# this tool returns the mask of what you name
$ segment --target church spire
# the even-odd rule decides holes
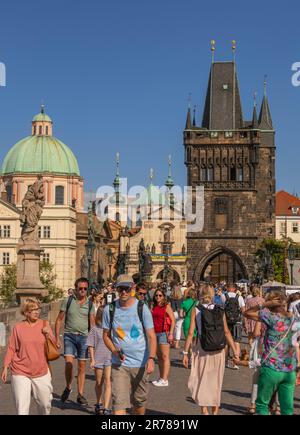
[[[116,154],[116,176],[113,182],[113,185],[116,192],[120,191],[119,190],[120,184],[121,184],[119,175],[119,171],[120,155],[118,151]]]
[[[259,121],[259,128],[262,130],[273,130],[273,127],[271,114],[268,101],[267,94],[267,84],[266,77],[268,76],[265,76],[264,83],[264,95],[263,99],[260,113],[258,123]]]
[[[168,160],[168,164],[169,168],[168,171],[168,177],[165,183],[165,185],[168,189],[172,189],[173,185],[174,187],[174,182],[172,178],[171,169],[172,162],[171,159],[171,155],[169,155]]]

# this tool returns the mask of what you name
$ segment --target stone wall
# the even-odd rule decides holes
[[[12,308],[8,309],[0,310],[0,349],[1,349],[7,346],[8,339],[10,335],[14,325],[19,321],[24,319],[20,312],[20,307],[15,307],[17,308]],[[58,301],[42,305],[41,318],[49,320],[50,324],[54,325],[56,318],[58,314],[61,303],[61,301]]]

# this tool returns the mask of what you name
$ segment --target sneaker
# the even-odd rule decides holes
[[[96,404],[95,407],[95,414],[98,415],[102,415],[103,413],[103,406],[100,402],[100,404]]]
[[[78,394],[77,399],[77,403],[81,405],[88,405],[87,399],[83,396],[80,394]]]
[[[104,409],[103,414],[104,415],[111,415],[112,411],[109,409]]]
[[[158,379],[160,380],[154,381],[152,382],[154,386],[161,387],[167,387],[169,384],[168,380]]]
[[[72,391],[73,390],[69,389],[66,387],[63,392],[61,396],[61,402],[64,402],[62,403],[66,402],[67,399],[68,401],[69,396]]]

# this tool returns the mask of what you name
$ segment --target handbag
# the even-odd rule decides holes
[[[165,333],[166,331],[167,337],[169,334],[172,323],[171,319],[167,312],[165,310],[164,322],[163,329]]]
[[[46,337],[45,335],[45,353],[47,361],[53,361],[59,358],[60,357],[60,353],[58,348],[56,344],[53,341],[50,336]],[[46,325],[46,322],[44,319],[43,324],[43,329]]]

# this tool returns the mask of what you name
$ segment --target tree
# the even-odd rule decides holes
[[[269,239],[264,239],[262,243],[260,244],[259,248],[255,254],[258,260],[258,264],[263,264],[265,254],[266,250],[271,256],[272,260],[272,264],[274,272],[274,279],[279,282],[283,282],[283,273],[285,257],[285,240],[279,240],[268,238]],[[265,278],[269,278],[266,269],[262,266],[261,271],[264,277]],[[289,278],[288,273],[285,280],[285,284],[289,284]]]
[[[55,301],[62,298],[64,294],[63,290],[56,287],[56,276],[53,271],[54,267],[55,266],[51,263],[46,261],[41,261],[40,264],[40,278],[42,283],[48,291],[48,296],[44,297],[42,300],[43,303],[47,303]]]
[[[13,302],[16,286],[16,266],[17,265],[13,264],[12,265],[8,265],[4,266],[2,274],[0,277],[0,299],[4,306],[6,306]]]
[[[3,305],[7,306],[13,302],[15,298],[15,292],[17,284],[17,269],[15,264],[4,266],[2,274],[0,277],[0,299]],[[42,283],[48,291],[48,296],[42,298],[42,303],[47,303],[55,301],[62,298],[64,294],[62,289],[57,288],[55,281],[56,281],[56,276],[53,271],[54,265],[43,260],[40,264],[40,279]]]

